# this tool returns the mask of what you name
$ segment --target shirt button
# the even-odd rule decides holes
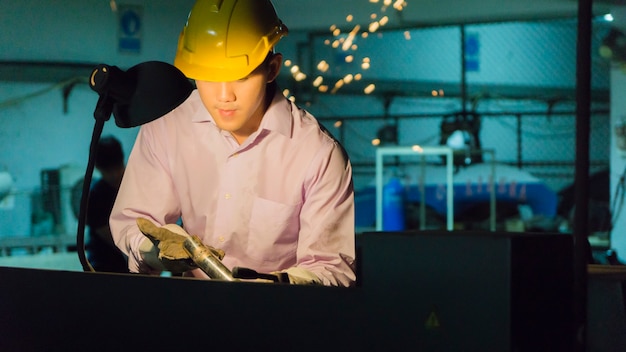
[[[231,199],[231,195],[228,193],[227,192],[224,196],[225,199]]]
[[[222,236],[219,236],[218,240],[221,244],[222,243],[225,241],[225,238]]]

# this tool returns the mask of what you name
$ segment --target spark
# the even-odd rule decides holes
[[[403,11],[407,5],[407,1],[403,0],[367,0],[373,4],[381,4],[378,11],[370,13],[369,18],[370,22],[367,26],[367,30],[361,28],[361,25],[355,24],[349,32],[343,33],[337,24],[333,24],[329,26],[329,30],[333,37],[324,39],[323,44],[329,46],[333,49],[340,49],[345,52],[348,51],[357,52],[360,46],[355,42],[359,37],[364,40],[390,22],[390,17],[384,14],[389,10]],[[312,82],[312,85],[317,88],[319,92],[325,93],[329,91],[329,86],[324,83],[324,74],[330,71],[330,66],[327,61],[322,59],[316,66],[317,70],[321,72]],[[330,91],[331,95],[335,93],[346,84],[363,79],[362,73],[348,73],[343,78],[338,80]],[[302,81],[306,79],[307,75],[301,71],[298,65],[294,65],[291,60],[285,60],[284,66],[290,67],[290,71],[293,77],[296,81]],[[361,60],[360,65],[360,70],[369,70],[371,67],[370,57],[366,57]],[[355,54],[343,55],[344,63],[351,64],[355,62]],[[376,88],[374,84],[368,84],[363,91],[366,94],[371,94]],[[356,20],[354,14],[347,14],[345,18],[346,23],[352,23]],[[443,90],[432,90],[433,96],[444,96]],[[411,39],[411,35],[409,31],[404,31],[404,37],[407,41]],[[377,32],[376,36],[382,38],[382,32]],[[110,0],[113,5],[116,0]],[[356,68],[360,64],[356,63]]]

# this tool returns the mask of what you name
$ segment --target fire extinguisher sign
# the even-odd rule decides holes
[[[119,5],[118,10],[118,51],[124,53],[140,53],[141,48],[142,26],[142,10],[141,6]]]

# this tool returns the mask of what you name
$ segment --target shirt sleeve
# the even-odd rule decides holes
[[[121,185],[109,221],[115,243],[128,257],[129,271],[137,273],[154,273],[151,269],[143,263],[139,250],[139,246],[146,237],[141,233],[136,223],[136,218],[143,217],[160,224],[175,223],[180,215],[179,203],[173,190],[171,176],[165,156],[167,146],[165,140],[157,143],[148,124],[141,127],[130,155]]]
[[[352,178],[352,168],[346,153],[338,142],[333,141],[329,148],[322,148],[311,166],[306,187],[306,199],[301,210],[300,219],[301,225],[297,251],[297,265],[314,273],[320,278],[325,285],[344,286],[352,286],[356,279],[353,265],[355,260],[354,198]]]

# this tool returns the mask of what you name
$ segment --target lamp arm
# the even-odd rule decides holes
[[[79,211],[77,233],[77,250],[79,259],[84,271],[89,271],[94,272],[95,270],[86,257],[85,248],[85,236],[86,214],[91,183],[95,164],[95,160],[97,152],[97,145],[103,130],[104,124],[111,116],[113,108],[113,100],[105,94],[98,99],[94,113],[95,123],[90,145],[88,161],[84,177]]]

